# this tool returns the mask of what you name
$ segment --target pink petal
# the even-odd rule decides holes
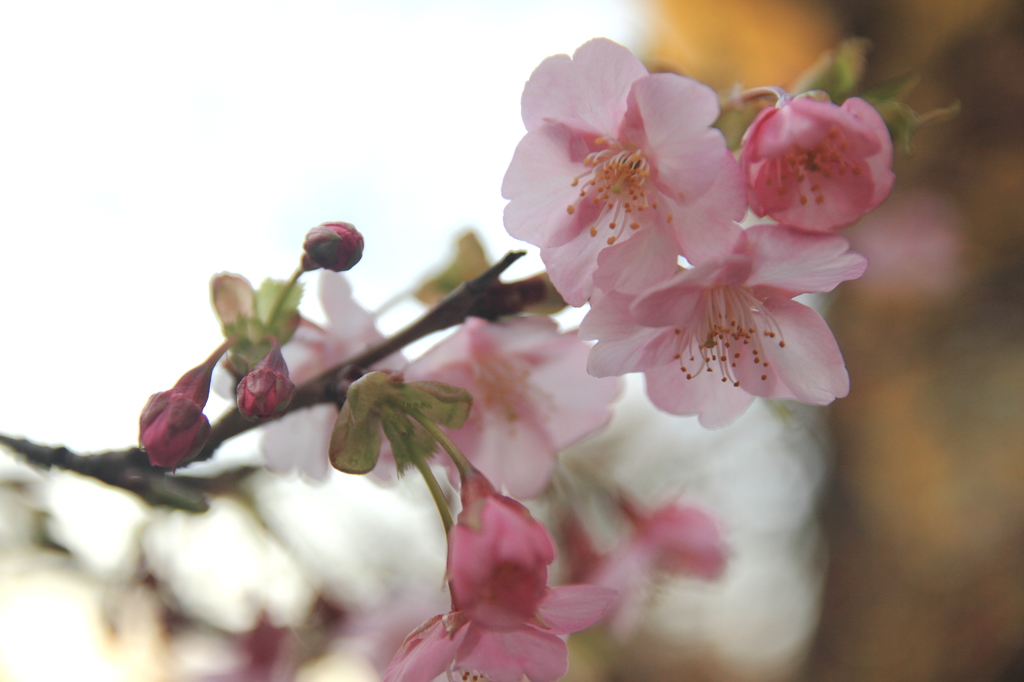
[[[728,382],[721,382],[721,373],[701,371],[688,380],[677,364],[674,363],[645,372],[647,394],[653,404],[660,409],[672,414],[685,415],[698,415],[700,424],[708,428],[716,428],[727,425],[743,413],[754,399],[752,395]]]
[[[504,177],[501,190],[503,197],[512,201],[504,209],[504,226],[511,236],[541,247],[561,245],[570,240],[590,224],[591,218],[582,210],[571,216],[566,208],[579,200],[578,189],[572,185],[572,180],[584,170],[582,162],[588,152],[585,140],[576,132],[562,124],[547,124],[527,134],[519,143]]]
[[[455,665],[460,669],[481,671],[494,682],[518,682],[525,674],[531,682],[551,682],[564,675],[568,667],[568,653],[566,645],[558,636],[528,627],[506,632],[493,632],[471,623],[468,627],[469,632],[458,651]]]
[[[672,276],[678,269],[677,247],[673,234],[668,230],[650,226],[644,226],[628,238],[604,249],[598,254],[597,261],[598,266],[594,276],[594,282],[601,290],[636,294]]]
[[[450,636],[446,630],[444,616],[436,616],[429,620],[407,639],[386,669],[382,682],[430,682],[445,671],[453,661],[460,646],[466,638],[468,627],[460,627]]]
[[[766,307],[780,327],[785,343],[785,348],[770,342],[765,348],[765,354],[776,369],[780,378],[797,400],[812,404],[828,404],[838,397],[845,397],[849,391],[849,378],[844,361],[832,332],[819,314],[809,307],[788,299],[770,298],[765,301]]]
[[[560,451],[566,448],[607,425],[611,417],[611,405],[621,392],[621,382],[615,378],[594,378],[587,373],[587,365],[591,350],[590,346],[580,341],[574,333],[568,333],[559,337],[565,340],[566,351],[559,362],[539,366],[532,375],[533,382],[543,392],[560,397],[557,415],[553,414],[546,421],[546,427],[555,448]]]
[[[667,204],[663,213],[671,212],[673,219],[669,225],[675,233],[679,252],[695,265],[711,261],[727,255],[743,229],[734,222],[742,219],[747,209],[747,199],[743,176],[740,168],[729,150],[723,149],[722,153],[725,157],[713,182],[706,192],[695,199]]]
[[[672,329],[639,326],[630,314],[630,305],[636,297],[613,292],[592,300],[590,311],[581,323],[579,333],[582,338],[599,340],[591,350],[587,367],[589,373],[597,377],[615,376],[657,367],[671,361],[678,349],[679,340]]]
[[[841,282],[859,278],[868,265],[864,257],[849,250],[849,242],[841,236],[809,233],[777,225],[759,224],[746,230],[747,248],[752,260],[752,271],[746,285],[769,287],[775,295],[788,298],[802,293],[830,291]]]
[[[558,450],[553,444],[545,425],[534,411],[520,415],[513,423],[505,419],[492,417],[484,422],[479,443],[480,453],[473,460],[476,465],[495,485],[516,497],[527,499],[538,496],[546,486],[555,468]]]
[[[697,508],[673,504],[656,510],[643,524],[637,541],[653,548],[656,553],[658,567],[673,573],[691,575],[707,579],[718,578],[725,568],[727,558],[725,545],[717,522],[708,514]]]
[[[893,151],[892,140],[885,123],[878,111],[872,105],[860,98],[854,97],[845,100],[841,108],[862,122],[869,131],[871,135],[879,141],[880,150],[865,157],[866,161],[875,184],[875,191],[870,202],[870,207],[874,208],[887,198],[895,181],[895,175],[891,169],[893,161]]]
[[[617,590],[600,585],[580,584],[560,587],[551,589],[538,610],[539,619],[547,629],[556,634],[566,634],[580,631],[596,623],[602,616],[617,596]]]
[[[522,98],[523,121],[528,131],[532,131],[548,120],[560,121],[576,129],[601,134],[614,134],[626,108],[626,97],[632,82],[648,74],[646,68],[628,49],[607,39],[599,38],[590,41],[578,48],[570,61],[567,55],[557,55],[544,60],[533,73],[524,90]]]
[[[551,281],[567,303],[574,306],[581,306],[590,298],[594,291],[594,275],[598,266],[598,256],[607,245],[602,236],[592,237],[588,231],[583,230],[571,241],[561,246],[541,248],[541,256],[547,269]]]
[[[682,271],[666,282],[652,287],[637,297],[630,309],[633,317],[639,324],[651,327],[671,327],[686,328],[698,325],[702,320],[705,313],[705,291],[714,284],[742,284],[748,279],[751,266],[751,260],[742,254]]]
[[[670,190],[665,194],[674,201],[692,201],[708,190],[724,161],[725,141],[721,131],[709,127],[719,115],[718,98],[710,87],[685,77],[668,73],[651,75],[635,81],[629,94],[629,108],[626,114],[621,135],[643,149],[657,172],[656,181]]]

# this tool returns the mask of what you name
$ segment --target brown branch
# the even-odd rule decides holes
[[[530,280],[503,284],[497,279],[510,265],[523,256],[525,252],[509,252],[503,259],[477,278],[463,283],[429,310],[418,320],[393,336],[331,368],[299,387],[288,412],[327,402],[343,403],[349,384],[359,378],[365,369],[425,336],[461,323],[470,315],[491,319],[520,312],[537,297],[536,285]],[[137,494],[148,503],[201,512],[209,508],[204,491],[217,490],[216,480],[184,476],[172,476],[173,472],[150,465],[146,453],[137,447],[88,455],[78,455],[63,447],[44,446],[0,434],[0,442],[34,465],[47,469],[53,467],[76,472]],[[225,441],[260,425],[243,418],[236,408],[224,413],[213,425],[209,438],[201,451],[190,463],[209,459]],[[252,473],[251,468],[227,473],[217,478],[243,476]]]

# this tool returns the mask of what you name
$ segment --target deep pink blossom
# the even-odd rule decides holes
[[[797,97],[763,110],[748,129],[744,137],[741,161],[746,178],[748,199],[751,209],[760,216],[767,215],[781,223],[812,231],[829,231],[847,226],[878,205],[888,196],[894,182],[892,142],[885,123],[873,106],[859,98],[849,98],[841,106],[807,97]]]
[[[649,595],[652,579],[659,574],[694,577],[709,580],[719,577],[726,567],[727,552],[718,524],[705,512],[695,507],[678,504],[668,504],[648,514],[637,512],[630,514],[634,529],[632,535],[620,548],[604,559],[588,581],[616,589],[620,597],[606,616],[610,618],[612,629],[620,635],[627,635],[637,624]]]
[[[801,293],[831,291],[839,282],[859,277],[867,266],[864,257],[849,251],[849,242],[841,236],[808,233],[778,225],[761,224],[743,231],[728,256],[686,270],[636,296],[613,292],[592,301],[592,309],[579,328],[582,338],[596,339],[587,368],[597,377],[644,370],[648,396],[657,407],[670,413],[684,415],[698,414],[702,425],[710,427],[724,426],[742,413],[756,396],[793,399],[813,404],[826,404],[849,393],[849,378],[837,343],[823,319],[811,308],[790,299]]]
[[[323,328],[303,319],[292,338],[282,349],[293,383],[300,385],[384,338],[375,326],[374,318],[353,299],[350,286],[341,274],[321,270],[319,291],[320,301],[328,322]],[[338,412],[334,405],[318,405],[311,408],[292,412],[264,426],[261,448],[268,469],[284,472],[296,469],[311,479],[323,480],[329,471],[328,446],[331,431]],[[396,355],[375,366],[400,369],[405,360]]]
[[[547,588],[547,567],[554,558],[553,544],[546,531],[519,502],[495,494],[493,488],[481,475],[474,475],[462,485],[463,509],[450,537],[449,568],[453,611],[434,617],[409,636],[385,672],[384,682],[428,682],[447,670],[481,675],[493,682],[518,682],[524,675],[532,682],[550,682],[566,674],[568,652],[561,635],[581,630],[598,621],[614,597],[615,590],[590,584]]]
[[[610,405],[619,393],[620,383],[613,379],[597,379],[586,374],[586,365],[589,347],[573,333],[559,333],[555,322],[545,317],[523,317],[492,324],[480,318],[468,318],[461,329],[405,369],[406,381],[439,381],[467,389],[475,400],[468,419],[461,429],[448,431],[453,441],[494,484],[518,498],[535,497],[548,484],[559,452],[604,426],[611,419]]]
[[[504,212],[505,227],[512,236],[539,246],[551,280],[568,303],[581,306],[597,287],[636,292],[673,273],[680,252],[693,262],[718,254],[735,238],[733,221],[741,218],[746,209],[742,175],[719,130],[710,127],[719,114],[718,98],[709,87],[677,74],[649,74],[643,64],[624,47],[606,39],[595,39],[581,46],[571,58],[564,54],[547,58],[533,73],[522,96],[522,112],[527,134],[519,144],[503,181],[502,192],[510,201]]]
[[[493,494],[481,494],[471,489],[472,484],[464,481],[462,492],[465,506],[449,538],[448,572],[453,607],[466,613],[477,623],[491,630],[517,629],[536,612],[547,591],[548,566],[555,558],[555,549],[547,532],[522,504],[510,498]]]

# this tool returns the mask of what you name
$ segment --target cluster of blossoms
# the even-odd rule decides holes
[[[651,74],[627,49],[603,38],[582,45],[571,58],[564,54],[546,59],[531,76],[523,95],[523,119],[527,129],[504,180],[505,226],[510,234],[538,246],[552,281],[570,305],[592,305],[580,329],[580,337],[597,341],[587,369],[597,377],[644,371],[650,400],[662,410],[681,415],[698,414],[703,426],[722,426],[742,413],[755,396],[793,399],[824,405],[848,392],[848,376],[834,337],[816,312],[792,299],[801,293],[824,292],[863,273],[867,262],[833,231],[851,224],[886,198],[893,184],[891,139],[881,116],[866,101],[851,97],[841,106],[808,95],[793,97],[780,92],[776,106],[763,109],[746,132],[738,162],[713,124],[721,113],[715,92],[694,80],[674,74]],[[748,211],[775,221],[745,229],[739,222]]]
[[[825,292],[864,273],[866,262],[837,231],[884,201],[893,183],[891,141],[882,118],[867,102],[852,97],[839,106],[810,93],[795,97],[776,91],[777,104],[763,109],[745,132],[738,160],[716,127],[720,102],[710,87],[671,73],[651,74],[626,48],[599,38],[568,55],[549,57],[533,73],[521,98],[526,129],[503,182],[507,232],[539,247],[551,282],[569,305],[591,307],[577,332],[561,332],[551,318],[520,316],[465,317],[459,330],[412,363],[386,344],[371,315],[356,304],[341,274],[361,258],[364,238],[348,223],[325,223],[309,232],[299,268],[289,282],[266,281],[257,291],[241,276],[222,274],[213,281],[213,300],[227,340],[207,361],[184,376],[173,389],[152,396],[140,419],[140,441],[154,465],[173,468],[199,454],[212,429],[202,411],[220,357],[240,414],[264,425],[262,448],[269,468],[323,480],[332,465],[345,473],[393,475],[413,465],[424,475],[448,532],[449,612],[434,616],[409,636],[384,671],[384,682],[428,682],[443,674],[473,680],[549,682],[566,673],[566,636],[607,617],[616,632],[627,632],[637,621],[651,576],[661,572],[713,579],[723,572],[727,555],[717,524],[702,511],[672,503],[649,512],[621,503],[634,532],[620,548],[603,557],[591,552],[572,574],[581,584],[550,588],[547,573],[556,551],[546,530],[517,499],[535,498],[549,485],[559,452],[605,426],[625,372],[644,372],[650,401],[670,414],[697,415],[705,427],[727,425],[758,396],[824,404],[849,392],[849,379],[835,339],[818,313],[793,299],[801,294]],[[298,315],[299,275],[322,267],[320,297],[329,322],[319,327]],[[427,462],[439,446],[450,455],[444,470],[462,498],[457,524]],[[288,412],[297,390],[326,378],[333,393]],[[352,365],[352,358],[377,345],[388,349]],[[764,221],[743,226],[748,210]]]

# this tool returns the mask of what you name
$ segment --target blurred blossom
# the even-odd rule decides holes
[[[469,418],[461,429],[450,431],[451,439],[496,486],[518,497],[533,498],[545,488],[554,470],[559,452],[604,427],[611,417],[611,405],[622,389],[617,378],[593,378],[586,373],[586,359],[591,349],[572,332],[559,334],[556,322],[548,318],[526,317],[491,323],[479,318],[471,318],[453,335],[410,365],[404,374],[409,381],[440,381],[469,390],[475,399]]]
[[[963,258],[963,239],[961,231],[960,212],[950,201],[933,191],[919,191],[895,196],[877,210],[864,217],[847,235],[855,249],[867,257],[869,265],[864,275],[856,284],[860,290],[887,296],[908,297],[939,297],[950,293],[962,284],[966,274]]]

